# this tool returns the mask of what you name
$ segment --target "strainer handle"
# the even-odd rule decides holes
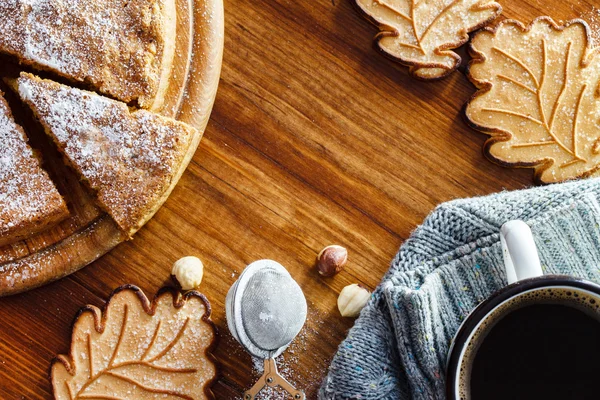
[[[305,395],[303,391],[298,390],[283,377],[279,375],[274,358],[264,359],[264,370],[263,374],[253,387],[244,393],[244,400],[254,400],[260,391],[266,386],[273,387],[280,387],[291,395],[293,400],[305,400]]]

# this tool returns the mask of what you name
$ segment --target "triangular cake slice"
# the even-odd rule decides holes
[[[41,169],[40,164],[27,142],[27,138],[22,128],[15,123],[7,103],[0,91],[0,245],[8,244],[27,237],[54,225],[67,217],[69,213],[64,201],[45,171]]]
[[[0,51],[15,57],[22,63],[41,70],[50,71],[72,81],[82,82],[103,93],[126,102],[136,102],[143,108],[158,109],[163,101],[172,67],[175,44],[176,18],[175,0],[34,0],[9,0],[0,2]]]
[[[30,106],[47,133],[51,137],[70,164],[96,194],[100,206],[107,211],[126,234],[131,235],[151,217],[164,201],[179,177],[191,142],[198,131],[184,123],[143,110],[131,111],[126,104],[86,91],[70,87],[23,72],[16,82],[21,99]]]

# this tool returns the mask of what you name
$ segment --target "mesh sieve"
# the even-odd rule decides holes
[[[306,300],[301,289],[284,267],[272,260],[260,260],[251,264],[245,269],[229,291],[226,300],[226,309],[228,326],[233,336],[254,356],[264,359],[275,357],[283,352],[300,331],[305,323],[307,312]]]

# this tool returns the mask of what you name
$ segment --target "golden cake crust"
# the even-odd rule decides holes
[[[42,169],[32,150],[27,143],[26,135],[22,128],[16,124],[1,91],[0,94],[0,245],[8,244],[27,237],[50,227],[54,225],[67,217],[69,213],[65,203],[47,174]]]
[[[133,235],[158,209],[176,179],[193,137],[198,133],[194,128],[184,123],[143,110],[130,111],[126,104],[93,93],[70,87],[23,72],[16,82],[21,99],[30,106],[48,134],[54,141],[69,163],[96,194],[99,205],[108,212],[126,234]]]
[[[38,0],[34,2],[22,0],[8,0],[0,3],[0,25],[3,31],[0,37],[0,51],[18,58],[20,62],[42,70],[50,71],[70,80],[84,83],[104,94],[128,103],[135,102],[143,108],[158,110],[163,102],[173,61],[176,19],[175,0],[113,0],[93,1],[71,0]]]

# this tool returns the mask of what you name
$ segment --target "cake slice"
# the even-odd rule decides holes
[[[180,175],[186,154],[193,138],[197,133],[195,129],[181,122],[144,110],[130,111],[126,104],[86,91],[70,87],[23,72],[16,82],[17,89],[23,101],[29,105],[47,133],[51,137],[65,157],[69,165],[76,170],[97,196],[98,203],[116,222],[126,234],[132,235],[152,216],[169,194],[170,189]]]
[[[105,0],[101,1],[85,0],[9,0],[0,2],[0,52],[16,57],[21,63],[52,72],[72,81],[83,82],[100,92],[128,103],[137,102],[142,108],[160,109],[167,88],[174,55],[176,23],[175,0]]]
[[[27,237],[54,225],[67,217],[69,212],[63,199],[46,173],[41,169],[40,164],[27,142],[26,136],[22,128],[16,124],[5,100],[0,91],[0,245],[11,243]]]

